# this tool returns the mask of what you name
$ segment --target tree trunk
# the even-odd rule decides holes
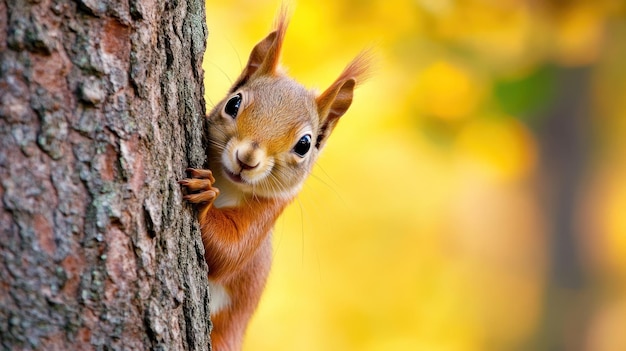
[[[587,280],[579,247],[581,234],[580,229],[577,225],[577,208],[586,175],[590,135],[590,107],[591,67],[586,66],[575,68],[557,68],[556,85],[558,93],[553,105],[546,115],[538,119],[543,122],[538,128],[537,133],[543,156],[541,164],[543,211],[550,220],[550,242],[549,246],[550,268],[542,320],[530,349],[552,351],[564,350],[573,351],[584,350],[589,311],[590,291],[586,290]]]
[[[144,0],[0,0],[0,241],[0,348],[12,350],[149,350],[209,350],[209,332],[207,271],[195,215],[184,205],[177,180],[183,178],[186,166],[200,167],[206,159],[203,146],[204,106],[201,62],[207,36],[203,0],[154,1]]]

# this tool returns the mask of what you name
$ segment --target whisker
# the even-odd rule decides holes
[[[289,168],[277,167],[275,167],[274,170],[276,174],[272,173],[270,173],[270,174],[275,181],[276,183],[277,190],[281,190],[281,192],[287,192],[289,191],[289,187],[281,181],[281,178],[287,178],[293,175],[287,172],[291,170]]]
[[[210,105],[210,109],[213,109],[215,107],[215,103],[212,101],[211,97],[207,95],[206,98],[209,101]]]
[[[225,71],[219,66],[215,63],[211,61],[206,61],[210,64],[220,72],[226,79],[229,83],[231,85],[234,83],[226,71]]]
[[[304,266],[305,246],[304,224],[304,212],[303,208],[302,203],[299,197],[297,197],[296,200],[299,206],[301,221],[300,219],[301,229],[301,256],[302,266]]]
[[[233,43],[229,38],[225,37],[225,39],[228,43],[229,45],[232,49],[236,56],[238,60],[239,66],[239,71],[243,71],[243,67],[240,55],[239,54]],[[232,82],[231,83],[232,85]]]
[[[347,205],[347,203],[343,196],[341,194],[337,189],[337,188],[333,186],[317,175],[313,172],[311,172],[309,176],[313,179],[314,179],[318,181],[332,191],[342,203],[343,205]],[[339,187],[339,185],[329,177],[328,177],[332,182],[335,186]]]
[[[208,142],[212,145],[217,147],[221,149],[224,149],[226,145],[225,143],[221,142],[218,140],[213,139]]]

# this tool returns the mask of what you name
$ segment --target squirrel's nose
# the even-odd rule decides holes
[[[243,170],[251,170],[259,166],[260,162],[257,162],[253,165],[249,164],[252,160],[243,161],[239,156],[239,152],[237,150],[236,154],[236,158],[237,162],[242,169]]]

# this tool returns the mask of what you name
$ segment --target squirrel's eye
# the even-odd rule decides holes
[[[311,135],[307,134],[300,138],[300,139],[294,147],[293,151],[299,156],[304,157],[310,149],[311,145]]]
[[[237,116],[242,100],[242,96],[241,93],[238,93],[238,94],[230,98],[226,104],[224,108],[224,112],[228,115],[234,118]]]

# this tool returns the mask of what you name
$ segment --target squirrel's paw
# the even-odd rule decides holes
[[[183,197],[187,201],[194,204],[198,204],[205,203],[212,204],[219,194],[219,189],[212,186],[215,180],[210,170],[189,168],[186,170],[192,178],[186,178],[177,182],[186,188],[189,193]]]

